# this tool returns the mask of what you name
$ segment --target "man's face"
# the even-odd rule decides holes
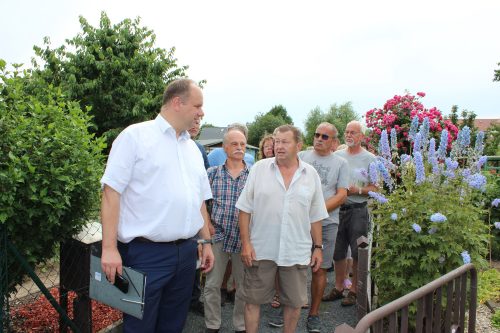
[[[243,160],[245,155],[246,147],[247,142],[244,134],[237,130],[232,130],[227,133],[226,139],[223,145],[223,148],[226,154],[228,159],[239,160]]]
[[[315,131],[313,143],[314,149],[319,155],[327,155],[331,153],[334,142],[334,137],[335,133],[329,126],[325,125],[319,125]]]
[[[355,147],[360,146],[362,138],[361,127],[356,124],[348,124],[344,133],[345,141],[346,145],[349,147]]]
[[[187,98],[184,99],[180,98],[180,111],[179,111],[182,122],[186,130],[194,126],[195,121],[199,123],[204,115],[203,108],[203,95],[201,89],[195,85],[191,85],[190,92]]]
[[[291,161],[297,158],[297,153],[301,150],[302,144],[295,141],[294,136],[292,131],[286,131],[284,132],[277,132],[274,138],[275,139],[274,144],[275,156],[277,161]]]

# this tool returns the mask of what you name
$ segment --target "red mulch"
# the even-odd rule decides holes
[[[10,312],[11,322],[14,332],[58,332],[59,328],[59,315],[43,294],[38,299],[33,302],[19,306],[11,307]],[[94,300],[92,300],[92,331],[96,332],[112,324],[122,318],[122,312]],[[73,301],[76,297],[75,292],[68,292],[68,316],[73,319]],[[49,290],[54,298],[59,302],[59,289],[55,287]]]

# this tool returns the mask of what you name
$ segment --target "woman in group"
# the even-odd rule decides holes
[[[274,140],[271,134],[267,134],[260,140],[259,147],[259,152],[258,156],[259,160],[267,158],[274,157]]]

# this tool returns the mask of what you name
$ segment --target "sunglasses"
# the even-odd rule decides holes
[[[314,137],[317,138],[321,137],[323,141],[324,140],[328,140],[330,137],[330,136],[326,134],[314,133]]]

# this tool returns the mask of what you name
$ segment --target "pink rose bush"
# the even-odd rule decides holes
[[[410,153],[410,145],[412,133],[422,124],[425,118],[428,118],[429,124],[429,136],[438,139],[442,130],[448,130],[448,150],[451,149],[451,144],[457,136],[458,132],[458,128],[447,119],[444,119],[441,112],[435,107],[428,109],[420,102],[421,98],[425,97],[425,92],[417,92],[416,96],[412,95],[408,93],[402,96],[396,95],[392,98],[386,101],[382,109],[376,108],[367,111],[365,116],[367,127],[372,131],[366,138],[368,147],[377,148],[382,131],[386,131],[388,135],[393,128],[395,131],[396,147],[391,147],[397,151],[398,155]]]

